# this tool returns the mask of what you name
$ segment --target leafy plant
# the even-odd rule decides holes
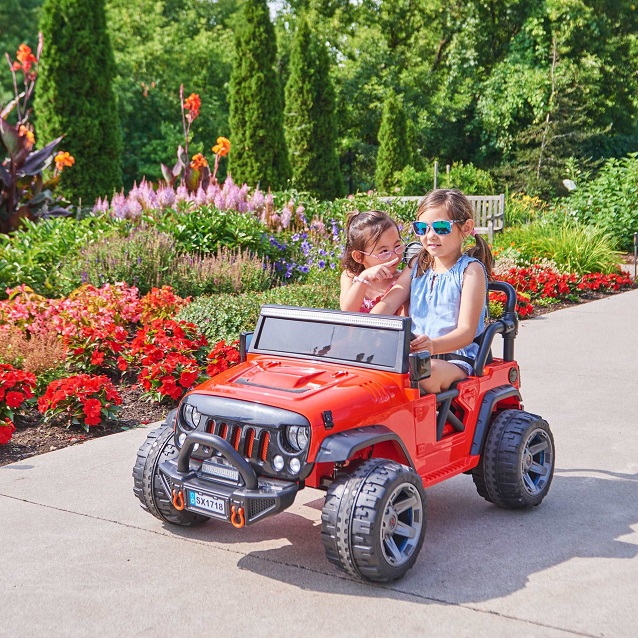
[[[222,294],[209,297],[200,297],[179,312],[177,319],[192,322],[212,343],[223,339],[228,342],[236,340],[241,332],[254,329],[262,304],[275,304],[335,309],[339,307],[339,288],[335,284],[292,284],[275,288],[262,293],[237,295]]]
[[[574,175],[577,187],[570,196],[562,201],[567,212],[585,226],[597,226],[619,250],[632,251],[633,234],[638,231],[638,215],[634,214],[638,206],[638,153],[630,153],[627,157],[620,159],[608,159],[593,180],[589,174]]]
[[[24,283],[40,294],[48,296],[59,296],[64,292],[69,292],[70,286],[65,280],[66,275],[61,273],[61,267],[84,246],[116,232],[116,226],[105,217],[91,217],[78,220],[60,217],[42,220],[36,223],[27,219],[23,220],[20,228],[9,235],[0,235],[0,296],[6,287],[12,288]],[[69,274],[75,279],[75,272]]]
[[[104,420],[113,419],[116,415],[122,399],[110,380],[105,376],[96,376],[81,374],[57,380],[51,382],[44,393],[38,400],[38,409],[44,416],[45,422],[60,421],[68,427],[72,425],[81,425],[86,432],[92,426],[97,426]]]

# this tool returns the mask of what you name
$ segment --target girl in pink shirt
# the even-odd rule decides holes
[[[351,212],[346,220],[346,244],[342,261],[343,270],[340,282],[340,309],[346,311],[369,312],[392,289],[400,274],[397,269],[405,249],[397,224],[387,213],[375,210],[361,212]],[[404,307],[401,307],[395,314],[405,315]]]

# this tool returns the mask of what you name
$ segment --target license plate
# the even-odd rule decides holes
[[[188,502],[189,506],[203,510],[217,515],[226,516],[226,499],[221,498],[216,496],[188,490]]]

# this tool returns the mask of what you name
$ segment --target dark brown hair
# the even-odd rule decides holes
[[[461,191],[454,189],[436,189],[428,193],[419,204],[417,211],[417,218],[431,208],[444,208],[452,221],[465,222],[474,217],[474,211],[471,202]],[[492,268],[493,258],[488,243],[477,234],[473,236],[477,244],[464,251],[468,256],[473,257],[482,262],[486,270],[488,279],[492,279]],[[417,277],[432,267],[434,260],[424,247],[418,255],[417,268]]]
[[[342,267],[348,274],[357,275],[364,271],[364,266],[352,258],[352,251],[363,251],[371,241],[374,246],[385,231],[394,227],[400,233],[397,223],[385,212],[377,210],[371,210],[362,212],[354,211],[348,214],[345,225],[346,243],[341,263]]]

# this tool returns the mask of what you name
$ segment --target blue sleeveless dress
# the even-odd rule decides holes
[[[433,339],[449,333],[457,327],[460,308],[462,286],[465,269],[472,262],[478,262],[485,269],[484,265],[479,260],[464,254],[447,273],[435,273],[431,268],[420,276],[416,277],[416,266],[413,271],[410,292],[410,314],[414,333],[426,335]],[[478,344],[473,342],[464,348],[458,350],[453,353],[474,360],[479,350]],[[471,363],[461,360],[456,360],[447,353],[445,359],[457,365],[470,375],[474,372]],[[478,336],[484,331],[488,305],[484,302],[479,321],[474,336]],[[487,287],[487,273],[485,273]]]

